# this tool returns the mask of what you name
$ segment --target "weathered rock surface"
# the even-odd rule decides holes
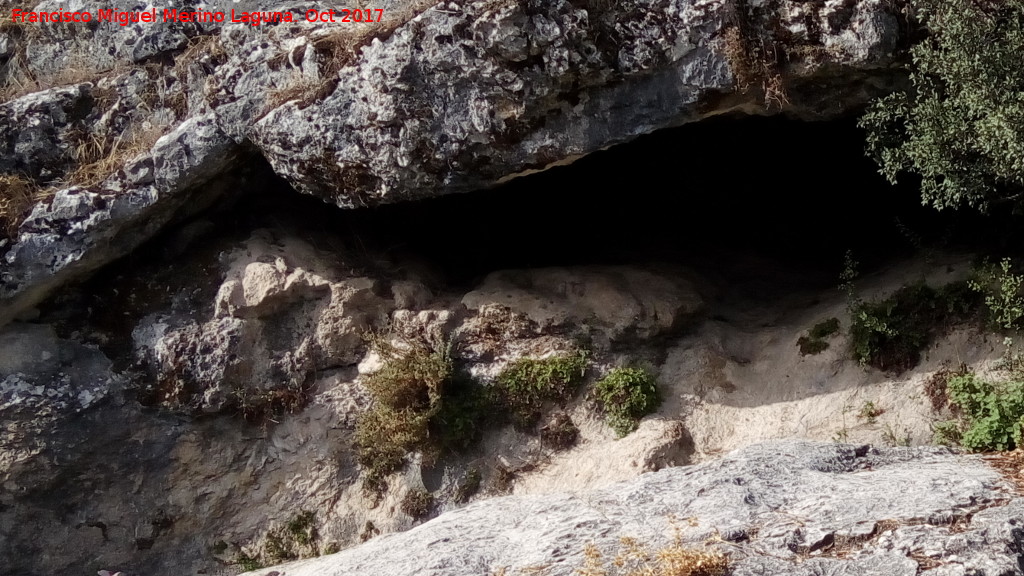
[[[369,44],[353,64],[336,72],[336,87],[314,105],[292,101],[277,107],[256,123],[249,136],[276,168],[298,188],[346,206],[363,206],[483,188],[522,172],[541,169],[657,129],[692,121],[733,108],[757,106],[753,93],[731,100],[722,96],[737,92],[738,84],[756,82],[780,91],[794,85],[790,98],[774,92],[778,105],[791,101],[790,111],[810,117],[824,117],[855,105],[877,89],[859,79],[828,92],[827,100],[816,87],[797,94],[796,79],[815,77],[819,86],[837,78],[853,79],[872,69],[883,85],[892,80],[886,71],[898,38],[897,20],[877,1],[809,8],[804,2],[772,2],[746,5],[746,14],[729,1],[536,2],[498,2],[440,3],[394,31],[386,40]],[[781,68],[750,51],[762,42],[772,45],[788,60],[783,80]],[[728,30],[740,31],[728,41]]]
[[[222,225],[200,220],[138,252],[135,261],[63,293],[40,309],[38,324],[13,323],[0,332],[0,417],[5,418],[0,455],[0,557],[13,558],[11,574],[61,574],[112,568],[147,576],[170,576],[186,571],[237,574],[247,557],[268,564],[354,546],[365,539],[410,529],[430,517],[494,496],[539,497],[559,492],[576,496],[552,499],[567,515],[581,513],[582,502],[618,499],[610,483],[720,455],[720,450],[791,435],[825,441],[841,431],[861,443],[902,442],[903,425],[913,425],[913,442],[926,442],[934,416],[921,388],[925,373],[905,381],[864,369],[844,356],[841,335],[823,355],[802,357],[795,340],[822,316],[845,314],[845,300],[839,291],[788,295],[796,306],[725,299],[729,294],[694,271],[656,266],[579,266],[498,272],[458,288],[436,283],[428,266],[352,249],[333,231],[314,231],[302,216],[273,213],[277,227],[202,236]],[[701,530],[687,532],[688,541],[698,544],[717,527],[727,538],[749,529],[746,566],[754,574],[756,550],[768,551],[762,562],[776,573],[885,562],[912,546],[943,561],[955,553],[969,566],[982,564],[954,549],[956,530],[914,522],[945,511],[965,514],[997,492],[979,462],[925,449],[858,458],[830,447],[814,448],[852,466],[875,464],[878,474],[824,475],[801,468],[767,464],[804,448],[774,447],[723,472],[710,462],[661,498],[681,517],[697,516]],[[554,447],[537,432],[504,425],[489,426],[476,446],[433,460],[412,453],[378,500],[364,493],[353,435],[357,420],[372,402],[363,379],[380,366],[361,334],[387,326],[401,337],[451,342],[455,361],[485,387],[510,361],[573,352],[582,334],[592,343],[587,384],[570,402],[549,406],[551,416],[576,427],[576,444]],[[666,402],[627,438],[615,439],[588,386],[614,365],[637,362],[656,373]],[[865,558],[838,558],[810,550],[855,513],[825,499],[831,492],[874,482],[897,484],[909,510],[888,497],[856,523]],[[976,334],[963,332],[930,352],[924,370],[935,370],[952,357],[975,365],[997,353]],[[890,290],[912,277],[948,282],[961,272],[941,258],[894,279],[880,274],[866,290]],[[513,547],[490,554],[489,529],[475,528],[484,556],[465,559],[474,569],[523,568]],[[498,500],[498,507],[455,519],[507,513],[511,521],[550,514],[532,500]],[[672,536],[661,514],[641,502],[635,512],[655,519],[634,533],[656,546]],[[603,547],[635,529],[616,503],[606,505],[612,527],[594,537]],[[580,531],[579,539],[566,539],[558,570],[577,560],[591,510],[579,529],[544,523],[540,532]],[[318,535],[312,545],[281,539],[305,511]],[[406,496],[424,490],[436,500],[422,519],[403,511]],[[695,495],[700,489],[738,491],[733,509]],[[977,486],[943,478],[954,461],[982,480]],[[883,412],[872,424],[846,413],[867,400]],[[921,467],[886,477],[899,453]],[[988,556],[999,539],[971,534]],[[343,564],[339,571],[378,573],[371,565]],[[786,490],[823,482],[821,491],[802,495]],[[867,559],[887,538],[890,554]],[[887,537],[888,518],[905,524]],[[540,563],[543,547],[522,557]],[[749,478],[748,484],[722,483],[722,478]],[[805,526],[782,524],[797,514]]]
[[[606,267],[553,268],[497,272],[488,276],[481,285],[463,297],[462,302],[467,308],[477,310],[486,305],[500,304],[544,328],[563,328],[571,326],[591,326],[613,341],[631,337],[645,340],[668,333],[695,319],[703,308],[704,301],[692,283],[679,271],[663,273],[648,268]]]
[[[55,428],[118,393],[125,383],[124,379],[111,371],[111,362],[98,350],[76,342],[59,338],[50,326],[14,323],[0,330],[0,421],[4,422],[0,436],[0,485],[12,492],[24,490],[58,472],[56,464],[41,454],[52,453]],[[30,485],[24,482],[28,477],[32,479]]]
[[[344,207],[369,206],[484,188],[654,131],[730,111],[761,113],[781,111],[811,119],[835,116],[890,90],[902,75],[892,66],[901,31],[891,3],[872,0],[815,5],[789,0],[739,4],[723,0],[631,0],[626,2],[509,0],[457,2],[385,1],[381,23],[315,23],[305,21],[306,10],[329,8],[313,2],[267,2],[247,3],[245,10],[284,10],[295,22],[256,26],[228,22],[146,23],[14,27],[0,33],[7,46],[6,84],[11,95],[27,87],[56,88],[18,98],[0,108],[0,138],[7,151],[0,172],[61,190],[39,204],[8,244],[0,272],[0,324],[8,321],[62,284],[122,255],[165,225],[182,205],[206,205],[216,192],[193,193],[198,185],[229,170],[241,148],[254,150],[294,187]],[[133,2],[82,0],[77,10],[135,9]],[[100,182],[62,182],[77,167],[92,162]],[[195,8],[230,13],[238,4],[215,0]],[[171,131],[153,147],[141,144],[147,135]]]
[[[448,513],[408,532],[383,537],[336,555],[284,565],[274,570],[293,576],[370,575],[401,576],[539,573],[554,576],[569,576],[584,564],[584,548],[592,543],[610,559],[620,547],[619,538],[632,538],[653,551],[671,545],[677,536],[684,546],[716,549],[729,555],[732,575],[812,575],[831,574],[905,576],[921,575],[1016,574],[1020,556],[1012,532],[1020,530],[1024,502],[1006,481],[979,457],[961,456],[936,448],[899,449],[801,442],[781,442],[752,446],[706,464],[666,469],[587,494],[496,498]]]
[[[49,202],[37,204],[21,226],[17,240],[5,253],[0,268],[0,326],[26,309],[37,304],[63,283],[79,278],[126,254],[152,237],[168,223],[207,207],[226,192],[224,183],[211,182],[215,176],[225,171],[238,158],[232,142],[218,129],[211,116],[191,118],[157,141],[150,151],[132,159],[123,170],[107,179],[97,188],[72,187],[58,191]]]

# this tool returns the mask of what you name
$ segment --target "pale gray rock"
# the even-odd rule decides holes
[[[706,464],[665,469],[588,494],[494,498],[451,512],[404,533],[385,536],[335,555],[283,565],[272,569],[293,576],[377,575],[382,576],[475,576],[535,569],[549,576],[570,576],[583,565],[585,547],[592,543],[610,559],[618,549],[620,538],[631,537],[652,550],[671,545],[677,534],[683,546],[718,550],[729,556],[732,575],[749,576],[842,574],[852,576],[969,575],[1015,575],[1019,554],[1010,531],[1021,525],[1024,502],[1012,493],[1006,481],[978,457],[957,455],[939,448],[885,448],[789,441],[755,445]],[[267,574],[271,568],[249,574]]]
[[[478,311],[487,306],[500,305],[536,324],[540,330],[562,329],[567,331],[587,327],[595,330],[608,340],[615,341],[630,338],[643,340],[666,334],[693,322],[704,308],[705,301],[692,281],[679,271],[659,271],[626,266],[591,266],[585,267],[501,271],[489,274],[482,284],[464,296],[462,302],[469,309]]]
[[[830,3],[824,7],[791,1],[751,2],[743,15],[733,2],[682,0],[591,2],[504,0],[496,2],[440,2],[386,37],[364,46],[357,60],[324,78],[334,88],[313,103],[301,97],[276,107],[257,121],[248,135],[279,173],[300,189],[349,208],[486,188],[516,175],[542,169],[661,128],[675,126],[727,111],[767,112],[758,101],[759,88],[743,93],[741,83],[774,85],[767,97],[769,107],[807,118],[826,118],[850,109],[891,86],[895,76],[889,68],[899,34],[898,22],[881,2]],[[744,62],[743,43],[772,45],[786,63],[778,67],[778,77],[741,78],[756,63]],[[748,37],[730,43],[727,32],[741,23]],[[224,116],[214,102],[222,122],[237,123],[238,114]],[[789,25],[785,42],[772,32]],[[224,76],[254,75],[245,69]],[[248,98],[265,103],[259,92]]]
[[[11,490],[18,490],[19,476],[29,468],[53,469],[50,463],[36,456],[50,447],[54,428],[62,422],[85,410],[92,408],[119,391],[124,384],[123,378],[112,373],[110,361],[97,349],[58,337],[51,326],[32,324],[14,323],[0,329],[0,419],[4,424],[0,432],[0,484]],[[36,481],[43,474],[37,471]]]
[[[132,160],[124,171],[109,178],[97,189],[74,187],[58,191],[50,202],[38,204],[22,225],[16,243],[4,254],[0,276],[0,324],[7,322],[19,313],[44,299],[53,289],[70,280],[79,278],[127,253],[153,236],[168,223],[207,206],[225,192],[224,185],[208,185],[210,179],[232,166],[239,155],[234,143],[219,130],[209,117],[195,117],[157,141],[151,152]]]
[[[367,206],[486,188],[653,131],[728,112],[776,113],[818,120],[845,113],[900,84],[905,75],[894,64],[901,29],[889,3],[872,0],[818,4],[786,0],[749,3],[742,14],[726,0],[629,0],[624,2],[511,0],[461,2],[397,1],[383,4],[384,20],[370,25],[309,23],[305,11],[332,7],[317,2],[250,2],[244,10],[278,10],[293,15],[293,22],[258,26],[229,21],[231,10],[242,11],[240,4],[224,1],[194,3],[193,9],[226,12],[226,22],[165,22],[42,27],[40,34],[7,35],[13,55],[3,73],[12,87],[33,76],[45,91],[21,97],[0,108],[0,144],[9,150],[0,172],[26,172],[41,186],[51,186],[78,162],[75,150],[99,142],[109,150],[121,135],[171,131],[144,159],[125,158],[123,169],[94,190],[66,189],[56,195],[87,194],[89,202],[78,200],[76,222],[48,222],[49,200],[36,207],[0,267],[0,324],[57,287],[118,257],[176,218],[170,216],[184,205],[204,206],[218,192],[204,191],[196,203],[180,192],[228,172],[239,149],[256,149],[292,186],[343,207]],[[749,47],[765,43],[781,56],[767,73],[750,77]],[[140,9],[130,1],[75,0],[69,10]]]
[[[82,122],[92,109],[91,84],[79,84],[73,86],[42,91],[0,105],[0,172],[25,174],[43,180],[61,175],[72,161],[73,154],[70,131]]]
[[[157,312],[147,317],[133,330],[135,357],[159,386],[159,394],[164,405],[211,413],[239,407],[259,407],[274,392],[301,394],[309,390],[315,373],[356,364],[365,351],[364,333],[383,325],[394,306],[391,299],[383,297],[379,280],[363,277],[340,277],[330,266],[328,257],[296,238],[277,238],[263,230],[223,257],[226,271],[216,290],[212,319],[196,319],[191,310]],[[185,292],[191,284],[182,282]]]

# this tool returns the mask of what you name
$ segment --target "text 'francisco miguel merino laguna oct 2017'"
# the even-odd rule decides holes
[[[312,9],[299,14],[288,11],[242,11],[233,9],[226,13],[221,11],[192,10],[188,11],[171,8],[158,9],[154,7],[143,11],[129,11],[114,9],[99,9],[94,12],[88,11],[69,11],[62,8],[52,11],[32,11],[17,9],[11,9],[10,21],[22,23],[52,23],[67,22],[88,23],[93,22],[112,23],[124,26],[140,22],[224,22],[245,23],[256,26],[266,23],[305,21],[312,22],[362,23],[382,21],[384,9],[334,9],[322,10]]]

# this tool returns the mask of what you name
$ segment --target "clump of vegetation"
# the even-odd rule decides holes
[[[919,361],[921,352],[932,339],[937,331],[953,323],[965,320],[977,309],[978,301],[976,294],[969,290],[965,283],[955,283],[936,289],[922,283],[902,287],[889,297],[879,301],[867,302],[856,300],[851,303],[851,315],[850,338],[854,357],[861,362],[880,369],[902,371],[915,366]]]
[[[522,429],[531,428],[536,425],[547,402],[564,403],[574,394],[583,380],[587,366],[587,354],[582,350],[570,354],[543,359],[522,358],[511,363],[498,374],[493,387],[496,401],[509,415],[516,426]]]
[[[473,466],[469,468],[461,481],[456,488],[453,500],[457,503],[465,503],[480,490],[482,481],[482,474],[478,467]]]
[[[936,435],[946,442],[958,441],[964,448],[974,451],[1011,450],[1021,444],[1024,413],[1024,382],[1013,380],[1005,382],[994,382],[983,379],[972,373],[966,373],[949,378],[947,385],[947,391],[951,404],[959,411],[961,418],[959,422],[947,423],[936,426]]]
[[[877,417],[884,413],[885,410],[875,405],[874,402],[869,400],[864,402],[858,414],[858,417],[862,418],[869,424],[875,424]]]
[[[912,441],[910,429],[904,426],[901,431],[888,424],[886,424],[885,428],[882,434],[882,439],[888,446],[897,447],[909,447]]]
[[[579,435],[579,430],[569,415],[563,412],[556,412],[545,425],[541,427],[540,434],[541,441],[543,445],[550,449],[557,450],[563,450],[573,446],[577,442]]]
[[[28,209],[37,201],[43,197],[40,188],[30,179],[22,175],[8,174],[1,174],[0,179],[0,237],[14,237]]]
[[[584,550],[584,565],[576,572],[582,576],[723,576],[727,574],[729,566],[728,559],[724,554],[714,550],[703,550],[684,546],[678,536],[672,544],[655,551],[631,538],[620,538],[620,549],[614,557],[609,559],[593,544],[587,544]]]
[[[312,556],[319,556],[319,534],[315,525],[315,513],[308,511],[301,511],[284,525],[268,532],[265,539],[264,550],[266,559],[273,563],[277,563]]]
[[[636,429],[641,418],[657,409],[661,402],[661,398],[654,377],[645,370],[637,367],[620,367],[612,370],[595,385],[596,398],[606,415],[608,424],[621,438]]]
[[[724,31],[722,37],[724,54],[729,64],[739,90],[745,93],[754,87],[761,89],[765,108],[769,109],[775,106],[782,108],[788,101],[782,79],[781,66],[786,56],[779,48],[780,43],[773,38],[771,33],[758,24],[761,20],[758,13],[762,9],[744,0],[738,0],[736,10],[737,20]]]
[[[270,422],[275,422],[277,418],[284,414],[293,414],[299,412],[308,404],[310,397],[310,392],[301,382],[293,381],[279,388],[263,389],[256,389],[239,386],[233,390],[234,396],[233,403],[238,412],[248,422],[265,426]]]
[[[928,397],[931,405],[932,411],[937,413],[944,409],[948,404],[948,393],[947,395],[948,380],[955,374],[948,369],[944,368],[932,374],[925,383],[924,388],[925,395]]]
[[[899,174],[906,171],[920,176],[923,201],[937,208],[971,206],[984,210],[996,202],[1020,202],[1024,183],[1024,104],[1024,68],[1020,64],[1020,54],[1024,53],[1024,0],[981,2],[973,0],[911,0],[910,4],[930,35],[912,48],[911,90],[895,93],[874,102],[860,122],[867,131],[867,150],[890,181],[895,182]]]
[[[375,401],[372,407],[360,417],[356,425],[355,440],[359,462],[367,471],[363,485],[369,492],[380,495],[386,488],[385,477],[403,468],[406,455],[415,451],[430,452],[429,434],[430,420],[440,412],[443,387],[453,374],[449,346],[429,347],[425,343],[407,341],[398,346],[382,334],[370,337],[370,344],[382,359],[381,369],[367,377],[365,384]]]
[[[435,500],[432,494],[422,489],[412,489],[407,492],[402,501],[400,507],[402,512],[416,519],[422,518],[429,514],[433,509],[435,504]]]
[[[975,272],[974,278],[968,281],[970,288],[983,296],[985,304],[989,312],[989,321],[995,327],[1008,330],[1021,328],[1021,320],[1024,316],[1024,296],[1021,292],[1021,288],[1024,283],[1024,275],[1014,273],[1014,267],[1010,259],[1005,258],[998,265],[988,262],[983,263]]]
[[[806,336],[801,336],[797,343],[802,355],[815,355],[821,353],[830,346],[826,339],[838,334],[840,329],[840,324],[838,319],[833,317],[815,324]]]
[[[481,437],[486,427],[493,419],[495,402],[489,389],[476,381],[466,373],[456,368],[444,387],[439,408],[429,422],[429,432],[440,449],[455,453],[461,453],[472,447]]]
[[[256,550],[241,550],[233,562],[246,571],[256,570],[265,566],[296,559],[320,556],[319,541],[319,534],[316,528],[315,512],[301,511],[282,526],[271,529],[264,534],[262,549]]]
[[[367,377],[365,383],[374,400],[372,407],[360,417],[356,427],[356,445],[359,462],[367,472],[363,485],[369,493],[379,495],[386,489],[385,477],[402,469],[408,453],[419,452],[429,460],[446,451],[458,453],[469,449],[479,440],[489,418],[493,417],[495,402],[492,393],[454,365],[449,344],[431,345],[420,341],[402,340],[394,341],[385,335],[369,336],[371,346],[382,358],[381,369]]]
[[[241,568],[242,571],[247,572],[261,569],[266,566],[255,556],[250,555],[244,552],[240,552],[234,559],[233,563]]]

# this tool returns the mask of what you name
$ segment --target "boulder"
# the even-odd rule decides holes
[[[380,576],[472,576],[529,572],[553,576],[570,576],[598,561],[617,575],[611,561],[623,548],[638,547],[648,552],[690,550],[705,554],[724,553],[733,576],[809,576],[831,574],[891,576],[993,574],[1015,574],[1021,561],[1017,543],[1024,503],[1004,478],[980,457],[957,455],[943,448],[892,448],[786,441],[750,446],[717,460],[691,466],[669,468],[590,493],[494,498],[452,511],[407,532],[379,537],[361,546],[332,555],[248,573],[254,576],[278,573],[293,576],[375,575]]]

